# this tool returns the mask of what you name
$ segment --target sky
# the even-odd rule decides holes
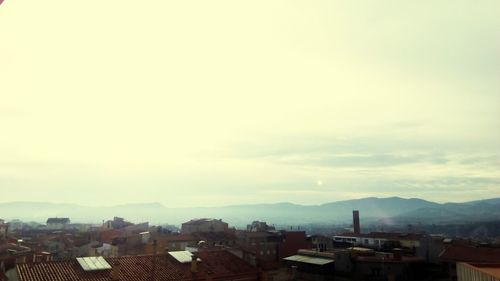
[[[198,1],[173,1],[157,0],[129,1],[5,0],[0,7],[0,202],[21,201],[61,202],[94,205],[158,202],[170,207],[184,207],[283,202],[314,204],[373,196],[416,197],[438,202],[459,202],[500,196],[500,1],[427,0],[421,1],[380,0]]]

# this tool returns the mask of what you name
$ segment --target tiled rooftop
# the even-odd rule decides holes
[[[258,272],[256,268],[228,252],[227,251],[206,251],[198,252],[197,255],[201,260],[198,264],[198,273],[191,273],[190,269],[191,267],[190,263],[182,264],[175,260],[169,255],[163,254],[155,257],[151,255],[143,256],[128,256],[116,258],[106,258],[109,264],[115,266],[116,262],[120,262],[120,281],[129,281],[150,280],[153,274],[157,280],[163,280],[167,281],[174,280],[205,280],[206,275],[210,272],[214,278],[221,277],[250,275],[248,276],[257,276]],[[21,281],[75,281],[79,280],[106,281],[110,280],[111,270],[106,270],[91,272],[85,272],[75,259],[68,261],[31,264],[21,264],[17,266]]]

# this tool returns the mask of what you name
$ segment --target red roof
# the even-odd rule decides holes
[[[440,255],[440,259],[444,261],[451,262],[461,262],[496,263],[500,263],[500,248],[475,247],[470,245],[457,244],[453,244],[445,249]]]
[[[185,281],[204,280],[209,272],[218,280],[231,280],[238,277],[254,277],[257,281],[258,270],[254,267],[239,258],[228,252],[219,250],[220,251],[209,251],[195,253],[202,260],[198,264],[198,273],[191,273],[190,269],[191,267],[190,263],[183,264],[177,261],[168,254],[158,255],[155,258],[153,255],[139,256],[128,256],[116,258],[106,258],[109,264],[116,267],[115,262],[119,261],[120,265],[120,281],[130,281],[149,280],[154,272],[157,280],[163,280],[167,281],[174,280]],[[70,261],[55,262],[32,264],[19,264],[17,267],[21,281],[74,281],[81,280],[104,281],[110,281],[111,270],[105,270],[89,272],[84,271],[75,259]],[[154,268],[152,262],[156,260]]]

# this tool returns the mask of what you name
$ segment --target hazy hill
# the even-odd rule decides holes
[[[442,224],[453,223],[472,222],[485,221],[500,220],[500,198],[486,200],[474,201],[463,203],[447,203],[428,208],[421,208],[404,213],[395,217],[394,220],[398,222],[420,222],[430,224]]]
[[[336,224],[343,223],[350,223],[352,219],[352,210],[359,210],[362,222],[366,224],[381,220],[399,223],[439,223],[484,221],[486,219],[498,219],[500,215],[500,198],[460,203],[452,203],[440,204],[415,198],[407,199],[397,197],[383,198],[367,198],[333,202],[320,205],[300,205],[289,203],[235,205],[220,207],[192,208],[168,208],[159,203],[133,204],[99,207],[92,207],[73,204],[59,204],[39,202],[22,202],[0,203],[0,217],[8,220],[15,219],[20,219],[24,221],[35,221],[44,223],[48,217],[68,217],[74,222],[91,223],[98,223],[110,219],[114,216],[120,216],[134,222],[149,221],[154,224],[162,223],[179,224],[192,218],[209,217],[222,219],[235,226],[244,226],[254,220],[264,220],[271,224],[284,225],[292,225],[316,223]]]

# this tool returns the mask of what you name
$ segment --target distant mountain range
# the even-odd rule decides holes
[[[131,204],[102,207],[92,207],[73,204],[58,204],[42,202],[20,202],[0,203],[0,218],[8,220],[17,219],[44,223],[48,217],[69,217],[73,222],[88,223],[99,223],[117,216],[123,217],[133,222],[141,222],[148,221],[154,224],[171,224],[178,225],[190,219],[203,217],[220,218],[234,226],[241,227],[255,220],[259,220],[278,225],[337,224],[350,224],[352,220],[352,210],[359,210],[362,223],[367,224],[383,223],[388,224],[408,224],[412,223],[435,224],[474,222],[493,220],[500,220],[500,198],[496,198],[462,203],[449,203],[441,204],[415,198],[407,199],[398,197],[382,198],[371,197],[367,198],[333,202],[320,205],[302,205],[287,203],[236,205],[220,207],[190,208],[168,208],[159,203]]]

